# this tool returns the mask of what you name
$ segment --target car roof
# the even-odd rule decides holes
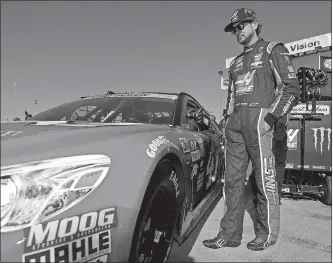
[[[161,95],[172,96],[179,96],[180,94],[181,93],[176,93],[158,92],[116,92],[110,92],[110,93],[98,95],[86,96],[81,97],[81,99],[92,98],[112,97],[120,97],[124,96],[124,97],[128,96],[129,97],[133,96],[134,97],[138,97],[143,96],[141,97],[148,96],[152,96],[156,95],[156,97],[160,97]]]

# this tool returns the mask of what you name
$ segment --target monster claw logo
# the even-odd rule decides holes
[[[331,136],[331,128],[327,128],[322,127],[318,128],[310,128],[313,130],[314,142],[316,153],[318,150],[318,132],[320,135],[320,149],[321,155],[323,152],[325,136],[325,132],[326,130],[327,138],[327,147],[328,151],[330,150]]]

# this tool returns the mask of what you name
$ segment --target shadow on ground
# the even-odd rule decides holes
[[[194,229],[185,241],[180,246],[175,242],[174,242],[170,255],[168,262],[195,262],[193,258],[189,256],[190,253],[203,227],[207,220],[218,203],[221,199],[219,198],[213,202],[213,203],[207,211]]]
[[[332,238],[331,234],[332,224],[332,207],[323,204],[318,200],[314,200],[310,198],[292,198],[285,196],[282,198],[280,232],[279,239],[276,245],[268,250],[259,253],[251,251],[246,248],[246,243],[254,238],[254,226],[253,222],[256,214],[255,207],[253,200],[254,197],[250,181],[245,188],[245,211],[244,228],[242,246],[234,249],[226,249],[221,253],[215,250],[207,251],[201,243],[203,239],[212,237],[212,235],[217,234],[218,223],[222,216],[224,208],[223,199],[216,200],[209,209],[183,244],[179,247],[177,243],[173,245],[169,260],[169,262],[331,262],[332,248]]]
[[[193,258],[189,256],[190,253],[203,227],[218,203],[221,201],[221,198],[216,199],[211,206],[185,241],[180,246],[175,242],[174,242],[168,262],[195,262]],[[244,207],[245,211],[243,212],[249,214],[251,219],[252,219],[253,227],[255,227],[256,208],[253,201],[254,197],[255,199],[253,185],[250,179],[245,188],[245,193],[244,200],[245,198]],[[216,229],[216,234],[218,233],[218,229]],[[224,215],[220,214],[221,218]],[[224,198],[222,195],[222,199]]]

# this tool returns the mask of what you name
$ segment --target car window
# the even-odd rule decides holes
[[[201,120],[198,120],[199,131],[209,131],[213,132],[212,128],[210,127],[211,125],[210,126],[211,121],[210,119],[210,115],[207,111],[203,110],[202,112],[202,116]]]
[[[187,103],[187,107],[186,114],[189,113],[191,113],[199,110],[198,104],[197,106],[192,100],[191,102],[190,99]]]
[[[140,100],[136,100],[126,104],[121,110],[110,119],[102,122],[136,122],[158,124],[171,124],[172,120],[173,112],[173,104],[166,104],[158,99],[158,101],[154,101],[142,99]]]
[[[73,113],[71,115],[70,120],[74,120],[73,121],[77,120],[86,119],[89,121],[94,121],[95,119],[102,110],[103,109],[99,109],[95,110],[97,106],[91,105],[87,105],[74,110]],[[64,116],[62,119],[63,119],[66,117]]]
[[[175,105],[175,100],[167,98],[143,97],[114,97],[110,97],[92,98],[88,98],[64,104],[38,114],[28,120],[49,121],[57,121],[61,120],[66,121],[70,120],[75,121],[102,122],[107,123],[132,122],[141,123],[164,124],[172,124]]]
[[[198,105],[189,98],[191,97],[187,97],[185,101],[185,108],[184,106],[183,111],[182,121],[181,123],[183,127],[194,131],[198,131],[198,127],[196,122],[195,119],[192,118],[187,115],[189,114],[193,114],[194,112],[198,112],[199,109],[199,105]]]
[[[186,114],[198,114],[200,115],[199,119],[197,118],[190,117],[186,115],[186,127],[189,128],[194,131],[205,131],[210,130],[210,114],[197,103],[190,99],[187,101]]]

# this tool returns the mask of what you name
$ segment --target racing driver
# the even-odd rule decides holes
[[[260,37],[261,26],[258,22],[256,14],[253,10],[243,8],[234,11],[229,24],[225,27],[225,32],[231,32],[240,44],[244,46],[244,51],[231,62],[229,73],[229,81],[227,105],[227,118],[225,131],[226,137],[226,166],[224,191],[227,210],[220,224],[220,230],[216,238],[203,241],[204,246],[214,249],[225,247],[238,247],[241,243],[243,229],[244,209],[244,196],[246,173],[250,158],[253,166],[256,185],[258,189],[257,196],[255,232],[256,237],[247,244],[247,248],[256,251],[265,249],[275,244],[278,238],[280,223],[280,209],[278,192],[276,180],[275,159],[272,149],[273,130],[277,122],[286,116],[297,103],[300,95],[296,74],[288,50],[282,43],[274,42],[267,42]]]

